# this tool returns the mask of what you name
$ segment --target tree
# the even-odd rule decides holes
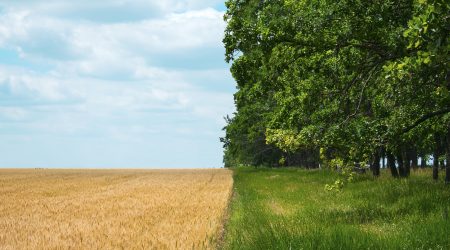
[[[282,152],[282,156],[307,151],[315,162],[321,160],[323,164],[335,158],[344,165],[369,164],[375,177],[379,175],[381,152],[387,156],[389,166],[393,177],[408,177],[411,168],[417,168],[418,154],[424,156],[436,153],[434,134],[442,135],[442,139],[449,140],[450,117],[449,32],[449,2],[442,0],[359,1],[349,0],[284,1],[228,0],[225,18],[228,24],[225,33],[226,60],[233,63],[231,69],[238,86],[238,91],[235,96],[237,110],[236,121],[248,119],[257,125],[259,137]],[[248,126],[236,126],[235,133],[247,134]],[[395,160],[399,167],[397,172]],[[448,158],[448,142],[446,149]]]

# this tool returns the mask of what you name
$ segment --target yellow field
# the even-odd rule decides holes
[[[94,248],[115,249],[171,249],[214,248],[216,240],[220,237],[225,212],[232,188],[232,180],[231,171],[225,170],[63,170],[38,169],[34,170],[0,169],[0,249],[49,249],[53,248],[90,249]]]

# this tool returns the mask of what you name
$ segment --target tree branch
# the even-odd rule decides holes
[[[436,116],[443,115],[447,113],[450,113],[450,107],[440,110],[424,115],[414,123],[411,125],[405,128],[401,131],[401,134],[407,133],[408,132],[427,120]]]

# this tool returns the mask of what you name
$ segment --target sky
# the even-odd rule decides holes
[[[218,138],[223,136],[224,116],[234,111],[233,96],[235,85],[229,70],[229,65],[224,62],[223,34],[225,26],[223,19],[225,8],[222,0],[107,0],[97,1],[77,0],[1,0],[0,5],[0,167],[21,168],[195,168],[222,167],[222,146]]]

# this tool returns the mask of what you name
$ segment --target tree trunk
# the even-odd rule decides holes
[[[404,166],[404,162],[403,157],[401,151],[397,153],[397,159],[398,169],[400,177],[406,177],[406,172]]]
[[[417,151],[415,148],[411,150],[410,159],[411,157],[411,168],[415,171],[417,170],[418,166],[418,156]]]
[[[373,175],[374,176],[378,177],[380,174],[380,150],[376,150],[375,154],[374,152],[373,160],[371,164],[371,168]]]
[[[439,162],[438,157],[439,157],[437,152],[435,151],[433,155],[433,178],[434,180],[438,180],[439,170]]]
[[[445,135],[443,139],[442,136],[439,136],[438,149],[438,157],[440,157],[446,153],[446,145],[445,147],[446,141],[446,137]],[[445,170],[445,166],[444,159],[440,159],[439,161],[439,165],[441,169],[441,170]]]
[[[439,145],[440,139],[438,134],[436,134],[434,135],[435,139],[435,145],[433,155],[433,180],[438,180],[439,168]]]
[[[446,144],[446,163],[446,169],[445,182],[446,184],[450,184],[450,125],[447,129]]]
[[[423,155],[420,156],[421,160],[421,165],[419,166],[423,169],[427,167],[426,161],[427,157],[424,153]]]
[[[387,151],[386,153],[387,157],[387,164],[390,169],[392,177],[397,178],[399,177],[399,174],[396,167],[395,162],[395,158],[393,154],[391,152]]]
[[[409,150],[405,150],[403,154],[404,170],[404,177],[409,177],[410,173],[411,166],[410,161],[410,154]]]

